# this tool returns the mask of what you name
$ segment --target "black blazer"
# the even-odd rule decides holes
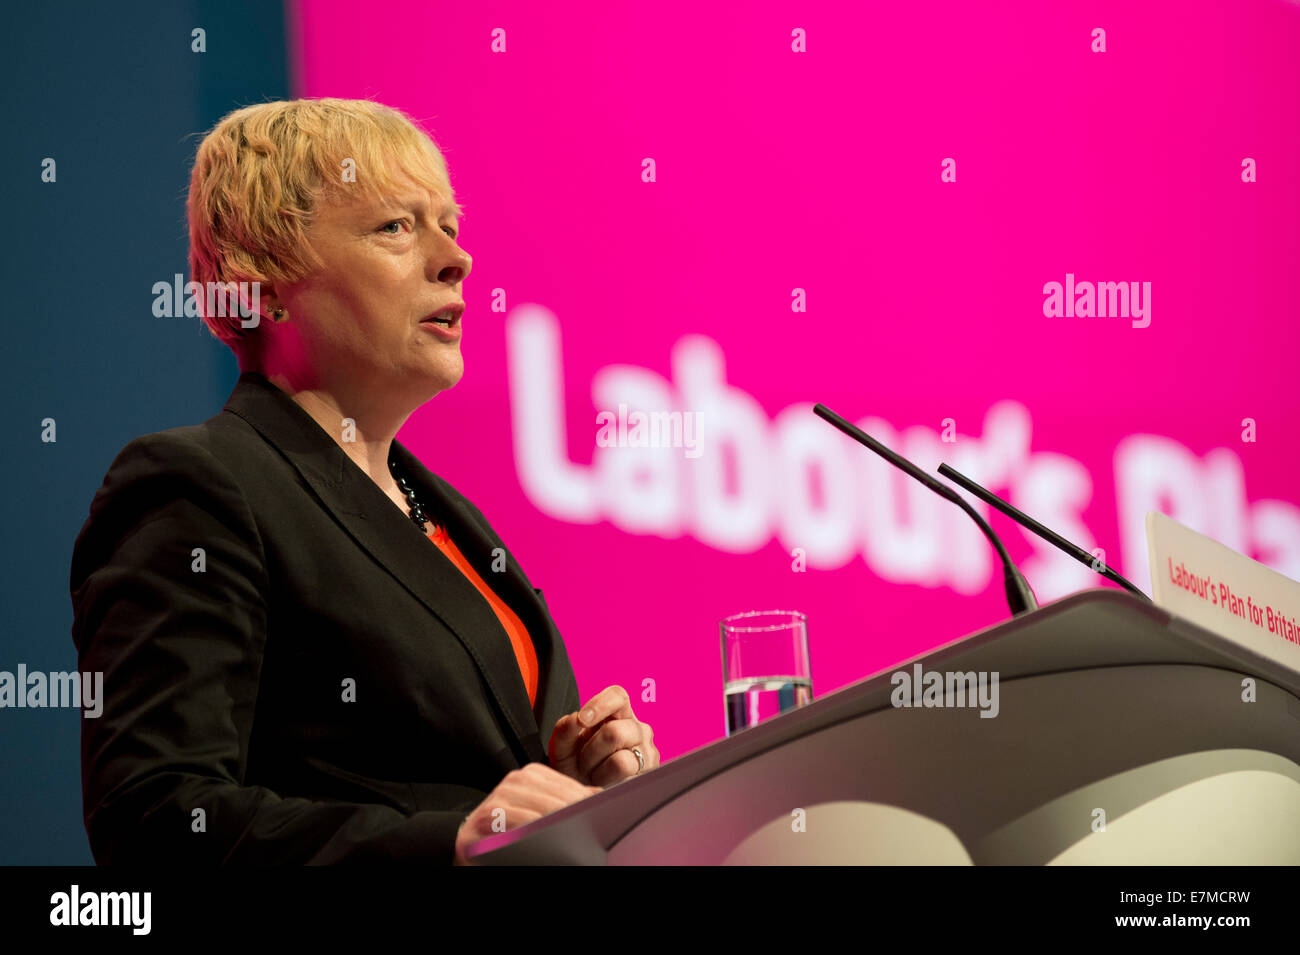
[[[481,594],[303,409],[261,375],[244,372],[222,411],[205,422],[132,439],[113,461],[74,546],[70,582],[80,671],[104,673],[103,715],[82,721],[83,818],[97,863],[295,864],[376,861],[451,863],[458,826],[509,771],[546,758],[555,721],[581,704],[565,646],[542,598],[478,509],[394,440],[392,451],[429,515],[440,522],[486,583],[518,614],[534,641],[540,670],[536,709],[531,706],[509,638]]]

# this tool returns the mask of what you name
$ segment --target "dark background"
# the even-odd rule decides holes
[[[0,577],[0,671],[69,671],[76,668],[68,578],[73,542],[88,514],[90,501],[118,450],[139,434],[195,423],[218,413],[239,375],[234,357],[196,318],[154,318],[152,285],[188,273],[185,201],[191,164],[202,134],[230,109],[289,96],[284,17],[280,3],[230,2],[7,4],[2,49],[6,123],[0,180],[5,186],[4,274],[7,352],[16,363],[3,385],[3,408],[10,427],[3,481],[4,570]],[[93,864],[81,815],[78,709],[0,709],[0,865]],[[206,53],[191,52],[191,30],[206,30]],[[42,160],[56,160],[57,182],[41,182]],[[56,421],[56,442],[41,441],[45,417]]]

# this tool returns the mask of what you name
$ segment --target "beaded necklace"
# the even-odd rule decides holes
[[[406,496],[409,503],[409,515],[414,523],[419,527],[421,531],[427,533],[425,525],[429,520],[420,504],[416,498],[416,492],[404,475],[400,474],[395,460],[389,460],[390,471],[398,483],[399,488]],[[434,528],[436,532],[439,528],[435,521]]]

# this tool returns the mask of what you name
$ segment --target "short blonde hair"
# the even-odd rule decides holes
[[[403,112],[371,101],[322,98],[271,102],[238,109],[223,117],[199,144],[190,182],[188,202],[190,280],[206,290],[209,283],[296,281],[323,265],[305,234],[322,197],[391,195],[403,174],[427,189],[450,187],[447,165],[436,143]],[[205,294],[199,312],[210,331],[242,358],[243,345],[256,330],[242,327],[236,300],[217,290],[225,315],[209,313]]]

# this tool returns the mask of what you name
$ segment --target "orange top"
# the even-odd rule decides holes
[[[530,702],[535,705],[538,682],[538,662],[533,644],[526,628],[516,614],[489,588],[448,536],[444,528],[432,521],[432,530],[426,532],[426,536],[458,567],[489,603],[509,637],[520,669]]]

